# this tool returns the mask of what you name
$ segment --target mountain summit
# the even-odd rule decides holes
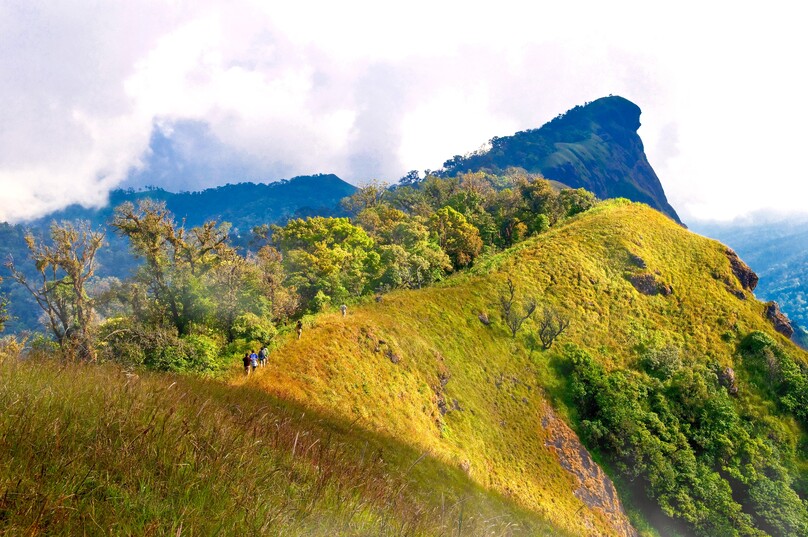
[[[518,132],[511,136],[492,138],[490,149],[463,157],[458,155],[444,163],[445,174],[452,175],[460,172],[484,169],[503,170],[509,167],[520,167],[575,188],[581,187],[591,191],[601,198],[623,197],[648,204],[681,223],[677,213],[668,202],[661,184],[645,155],[643,144],[637,132],[640,126],[640,107],[628,100],[618,96],[608,96],[574,108],[554,119],[540,128]]]

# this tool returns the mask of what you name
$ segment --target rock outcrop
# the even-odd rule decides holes
[[[727,390],[730,395],[737,395],[738,389],[735,372],[732,367],[727,366],[722,368],[719,373],[719,381]]]
[[[738,256],[732,249],[727,248],[726,253],[727,257],[729,260],[732,271],[740,283],[743,289],[748,291],[753,292],[757,285],[760,277],[745,263]]]
[[[671,286],[658,280],[654,274],[646,273],[631,274],[628,278],[637,291],[646,295],[655,295],[659,294],[666,296],[672,294],[673,290]]]
[[[765,314],[767,318],[772,324],[775,330],[789,338],[793,335],[794,331],[789,319],[782,313],[777,302],[771,301],[765,304]]]
[[[550,406],[545,403],[542,425],[547,434],[546,445],[552,448],[561,466],[569,472],[578,483],[578,487],[573,494],[591,509],[601,512],[605,520],[613,527],[617,535],[629,537],[637,537],[638,533],[631,525],[620,501],[615,488],[610,479],[593,460],[572,429],[558,417]]]

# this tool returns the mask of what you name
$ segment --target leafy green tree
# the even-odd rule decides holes
[[[558,202],[560,206],[560,211],[563,216],[570,217],[588,210],[596,205],[597,199],[594,194],[582,188],[576,189],[562,189],[558,194]]]
[[[268,245],[263,247],[255,254],[247,257],[257,270],[259,288],[261,293],[266,299],[269,305],[271,318],[276,322],[282,322],[291,317],[297,312],[300,306],[300,298],[295,287],[285,284],[287,276],[283,266],[283,255],[275,248]]]
[[[30,233],[25,236],[30,258],[34,263],[39,279],[38,284],[30,281],[11,259],[7,264],[14,279],[28,290],[46,315],[48,326],[55,339],[67,356],[87,360],[95,360],[94,335],[96,317],[93,300],[87,293],[88,282],[94,275],[96,268],[96,255],[104,243],[104,233],[91,230],[87,222],[74,223],[65,222],[60,224],[52,223],[50,230],[50,244],[41,243]]]
[[[396,188],[388,193],[386,198],[390,206],[412,216],[428,217],[434,211],[432,203],[424,189],[411,186],[405,186]]]
[[[452,261],[454,268],[460,268],[470,265],[479,254],[482,249],[483,243],[477,228],[467,222],[466,218],[454,209],[447,206],[436,211],[429,219],[429,229],[436,236],[438,245],[445,251]]]
[[[284,264],[288,275],[287,282],[296,288],[305,302],[309,304],[319,291],[334,301],[344,301],[370,291],[370,284],[378,274],[380,258],[374,247],[374,241],[363,229],[354,225],[346,218],[334,218],[314,217],[314,218],[290,220],[285,227],[273,226],[273,240],[283,254]]]
[[[385,204],[380,204],[373,207],[367,207],[357,214],[354,223],[359,226],[377,242],[385,244],[392,244],[397,242],[394,233],[400,224],[408,222],[411,219],[402,211]]]
[[[237,318],[246,313],[250,313],[254,315],[256,311],[269,314],[268,304],[264,304],[264,298],[259,289],[259,275],[255,265],[251,263],[230,249],[221,257],[208,274],[208,287],[212,292],[213,314],[216,320],[216,326],[227,335],[227,341],[235,340],[234,326]]]
[[[133,252],[145,261],[136,278],[136,288],[145,288],[149,308],[134,308],[148,313],[152,322],[167,323],[175,327],[180,337],[189,334],[193,322],[204,323],[214,308],[204,277],[222,260],[233,259],[232,247],[228,246],[227,239],[229,226],[208,222],[187,232],[184,227],[176,225],[165,205],[147,199],[140,202],[137,207],[127,202],[116,208],[112,226],[122,235],[128,238]]]
[[[542,223],[542,215],[546,218],[550,226],[555,225],[562,215],[557,191],[545,178],[534,178],[519,183],[518,187],[522,197],[524,205],[520,215],[522,219],[528,226],[531,232],[536,233],[544,231],[548,225]]]

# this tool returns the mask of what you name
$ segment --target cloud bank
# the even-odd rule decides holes
[[[512,1],[484,6],[462,2],[409,2],[391,6],[376,2],[321,2],[197,1],[101,3],[79,0],[63,3],[12,0],[0,6],[0,125],[0,220],[17,221],[33,218],[72,203],[103,205],[111,188],[152,184],[174,190],[194,190],[241,180],[267,181],[309,173],[334,173],[357,184],[376,178],[393,181],[411,169],[439,168],[445,159],[476,149],[492,137],[539,126],[570,107],[610,94],[624,95],[643,109],[641,137],[672,204],[684,219],[729,218],[762,209],[802,210],[806,183],[800,159],[808,110],[803,97],[808,89],[798,67],[807,40],[789,3],[771,2],[764,11],[736,3],[730,9],[685,3],[659,8],[640,2],[570,2],[552,6]]]

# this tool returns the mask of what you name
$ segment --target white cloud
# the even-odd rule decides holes
[[[536,127],[571,107],[608,94],[624,95],[643,108],[641,136],[669,198],[683,218],[729,218],[748,211],[774,207],[801,211],[807,182],[800,159],[808,110],[803,97],[808,89],[799,68],[806,39],[794,6],[783,1],[767,4],[766,10],[743,3],[679,3],[664,7],[640,1],[529,3],[512,0],[486,5],[455,1],[388,4],[368,1],[320,2],[200,1],[101,3],[78,0],[66,3],[10,1],[0,5],[0,125],[0,221],[34,217],[69,203],[102,204],[109,189],[124,181],[132,169],[147,161],[152,130],[159,124],[165,134],[176,121],[204,125],[218,150],[199,159],[209,164],[210,176],[198,178],[198,189],[223,178],[215,160],[239,162],[240,179],[272,179],[304,173],[332,172],[357,183],[373,178],[394,180],[410,169],[435,168],[452,155],[476,149],[490,137]]]

